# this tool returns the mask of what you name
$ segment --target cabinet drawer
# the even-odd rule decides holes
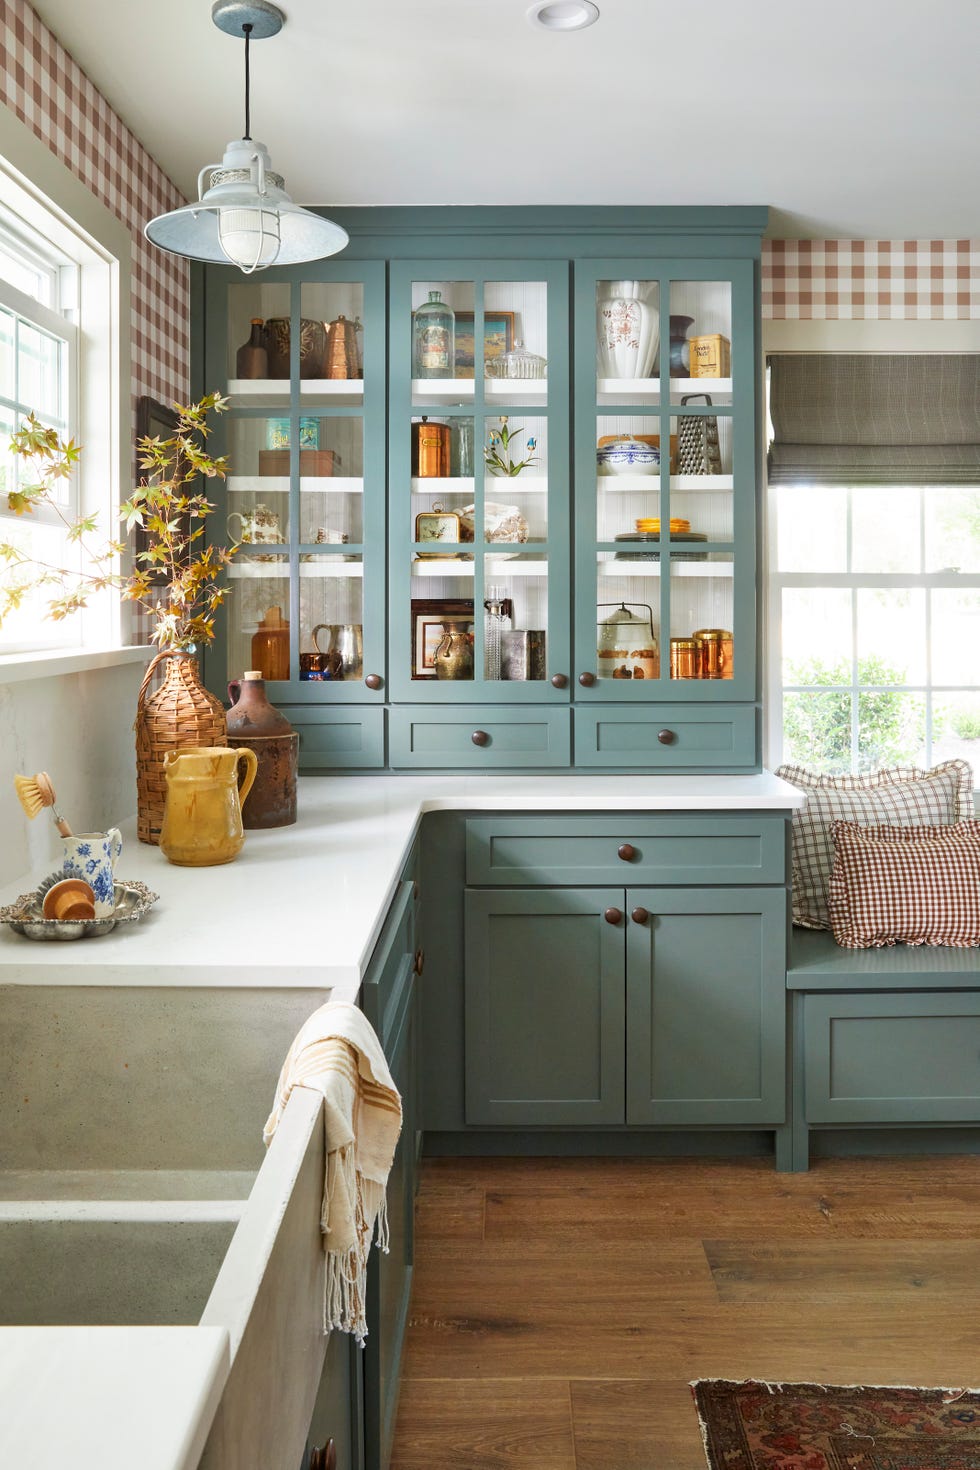
[[[756,765],[756,711],[754,705],[660,705],[640,709],[585,707],[575,708],[575,762],[577,766],[639,768],[753,769]],[[671,739],[666,742],[659,735],[669,732]]]
[[[951,1123],[980,1121],[980,993],[931,993],[915,994],[806,995],[804,1003],[805,1029],[805,1115],[807,1123]]]
[[[300,736],[299,770],[306,773],[332,769],[384,768],[385,763],[384,738],[385,711],[381,708],[338,707],[329,709],[307,705],[283,705],[280,709]]]
[[[569,717],[568,710],[502,709],[490,706],[473,706],[465,711],[402,707],[390,710],[391,766],[407,768],[437,768],[448,775],[462,769],[537,768],[568,765],[570,756]]]
[[[781,815],[734,815],[638,817],[627,813],[593,818],[517,817],[472,818],[467,821],[466,883],[485,886],[570,885],[647,882],[667,885],[763,883],[781,884],[785,878],[786,822]]]
[[[415,945],[415,880],[410,878],[401,882],[371,959],[362,985],[361,1006],[385,1048],[402,1005],[404,993],[411,980]]]

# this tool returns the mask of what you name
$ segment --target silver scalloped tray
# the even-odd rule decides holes
[[[98,937],[110,932],[117,924],[141,919],[159,896],[141,882],[135,880],[125,881],[117,880],[114,884],[115,907],[111,916],[92,920],[53,920],[42,917],[43,889],[20,896],[15,902],[0,909],[0,923],[5,923],[16,933],[35,940],[73,940],[89,937]]]

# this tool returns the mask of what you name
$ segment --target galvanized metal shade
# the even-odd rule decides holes
[[[266,249],[260,250],[256,270],[270,264],[288,265],[323,258],[342,250],[348,243],[348,234],[335,222],[300,207],[283,195],[273,201],[267,196],[260,198],[250,186],[245,186],[211,201],[207,194],[200,200],[154,218],[145,227],[145,236],[160,248],[189,258],[209,262],[228,262],[241,266],[241,260],[223,247],[222,232],[228,240],[228,225],[232,226],[237,236],[244,230],[240,212],[262,217],[263,235],[267,237],[269,229],[268,215],[278,223],[278,251],[263,260]],[[222,224],[222,217],[230,213],[240,217]]]

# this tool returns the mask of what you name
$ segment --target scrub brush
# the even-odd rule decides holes
[[[14,782],[18,798],[27,816],[32,820],[43,807],[51,807],[55,825],[61,836],[68,837],[73,835],[70,827],[54,806],[56,797],[53,786],[47,773],[41,772],[31,776],[15,775]]]

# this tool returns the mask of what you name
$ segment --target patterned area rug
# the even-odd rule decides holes
[[[980,1470],[980,1393],[963,1390],[892,1387],[841,1387],[806,1384],[769,1384],[753,1381],[700,1380],[692,1385],[710,1470]]]

